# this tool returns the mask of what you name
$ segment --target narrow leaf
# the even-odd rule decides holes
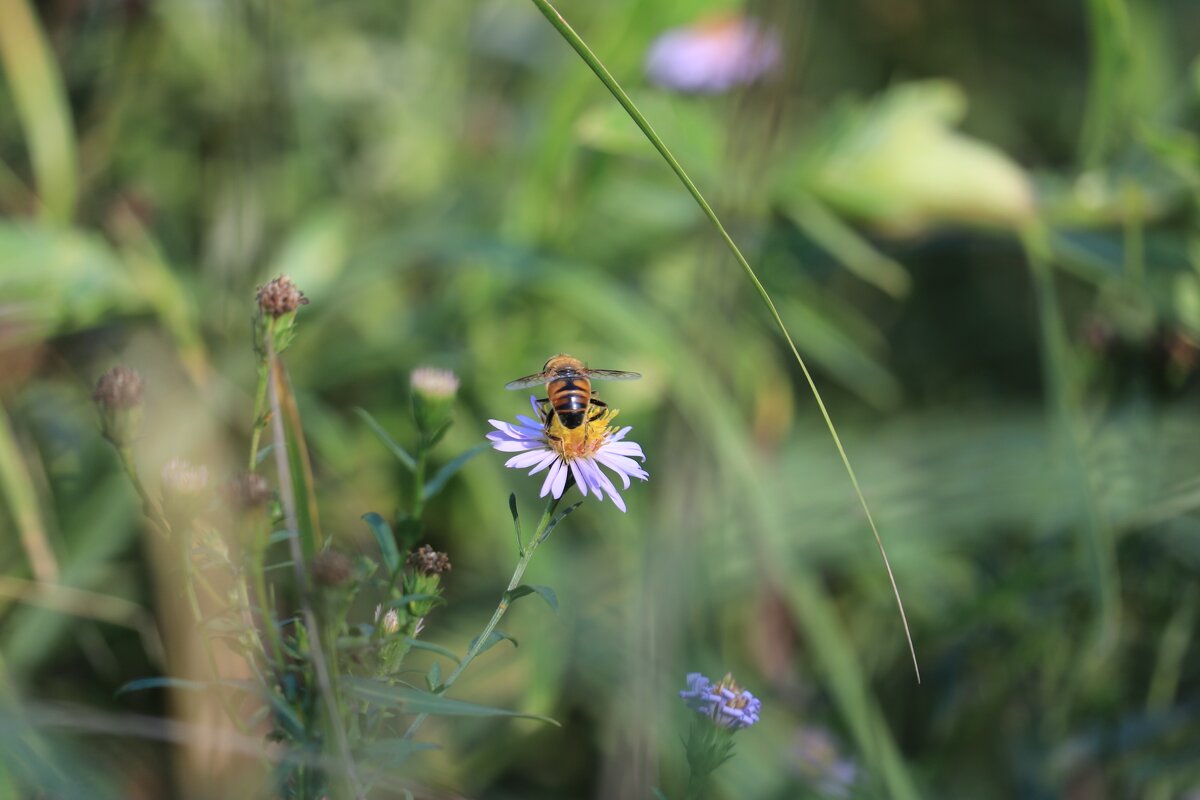
[[[114,696],[120,696],[124,694],[156,688],[164,688],[181,689],[191,691],[203,691],[211,685],[207,682],[168,677],[152,677],[133,680],[123,685],[115,691]]]
[[[426,677],[427,685],[430,691],[436,693],[441,685],[441,670],[439,662],[434,661],[430,667]]]
[[[490,448],[490,444],[484,443],[469,449],[443,466],[424,487],[423,494],[424,499],[428,500],[440,492],[451,478],[478,454]]]
[[[355,411],[380,440],[411,473],[416,470],[416,461],[404,448],[394,441],[376,420],[365,409],[355,407]]]
[[[577,509],[582,503],[582,501],[578,501],[557,514],[549,523],[539,539],[539,544],[548,539],[551,533],[558,524],[567,516]]]
[[[283,365],[277,361],[275,365],[275,384],[278,407],[273,412],[280,413],[284,435],[289,474],[295,505],[296,522],[305,559],[310,561],[317,553],[317,543],[320,539],[319,521],[311,462],[305,440],[295,397]]]
[[[505,593],[506,600],[511,604],[515,600],[530,594],[538,594],[557,614],[558,608],[558,603],[555,591],[550,587],[542,585],[529,585],[523,584]]]
[[[384,564],[390,576],[395,574],[401,566],[401,557],[390,525],[378,514],[374,512],[368,512],[361,517],[370,527],[380,548]]]
[[[476,657],[487,651],[496,644],[503,640],[511,641],[514,647],[519,647],[518,641],[514,638],[498,630],[493,630],[476,653]],[[478,640],[477,636],[472,641],[468,649],[469,651],[474,648]]]
[[[457,664],[461,663],[461,659],[448,649],[438,645],[409,637],[406,637],[405,642],[412,648],[434,653],[449,659]]]
[[[403,595],[397,598],[387,601],[386,605],[390,607],[398,607],[406,605],[411,602],[431,601],[437,603],[446,603],[445,599],[439,595],[426,593],[414,593]]]
[[[386,684],[362,677],[350,676],[344,678],[345,687],[356,696],[370,704],[392,708],[407,714],[426,714],[450,716],[499,716],[535,719],[559,726],[555,720],[541,715],[521,713],[448,698],[407,686]]]
[[[510,493],[509,500],[509,507],[515,529],[518,546],[519,555],[524,556],[523,538],[521,525],[517,506],[515,493]]]

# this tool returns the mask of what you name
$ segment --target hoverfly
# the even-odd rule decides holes
[[[509,390],[523,389],[542,384],[546,385],[547,397],[538,402],[548,405],[549,411],[543,410],[545,425],[549,429],[551,414],[556,415],[564,428],[574,429],[599,417],[608,405],[596,397],[591,385],[592,380],[633,380],[641,377],[640,373],[612,370],[588,369],[581,360],[565,354],[559,354],[550,358],[545,364],[542,371],[507,383],[504,387]]]

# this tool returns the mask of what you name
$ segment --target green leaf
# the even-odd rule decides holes
[[[448,419],[441,424],[429,437],[428,442],[428,449],[431,449],[439,443],[451,426],[453,421],[452,419]],[[491,445],[482,445],[486,447]]]
[[[538,594],[557,614],[558,608],[558,603],[555,591],[550,587],[542,585],[529,585],[523,584],[505,593],[506,600],[510,603],[521,597],[531,594]]]
[[[392,737],[367,743],[362,749],[361,757],[369,762],[376,761],[386,764],[388,768],[392,768],[416,752],[442,748],[434,742],[419,742],[399,737]]]
[[[522,530],[517,506],[515,493],[510,493],[509,500],[509,507],[515,529],[518,546],[519,555],[524,556],[525,553],[523,543]]]
[[[371,679],[349,676],[342,679],[346,688],[360,699],[370,704],[391,708],[405,714],[425,714],[449,716],[492,716],[515,717],[540,720],[561,727],[558,722],[546,716],[516,712],[448,698],[407,686],[385,684]]]
[[[374,512],[368,512],[361,517],[370,527],[380,548],[384,564],[390,576],[395,574],[401,566],[401,557],[390,525],[378,514]]]
[[[477,656],[482,654],[501,641],[506,640],[511,641],[514,647],[519,647],[519,642],[514,638],[498,630],[493,630],[488,636],[476,654]],[[477,636],[472,641],[468,649],[469,651],[474,648],[478,640]]]
[[[451,660],[457,664],[461,663],[461,659],[448,649],[438,645],[408,637],[404,640],[412,648],[434,653],[442,656]]]
[[[428,500],[440,492],[454,475],[472,459],[480,453],[490,448],[489,444],[485,443],[472,447],[443,466],[424,487],[423,494],[424,499]]]
[[[380,440],[411,473],[416,470],[416,461],[405,449],[395,442],[376,420],[365,410],[361,408],[354,408],[356,412]]]
[[[115,691],[114,696],[120,696],[124,694],[156,688],[164,688],[181,689],[191,691],[201,691],[210,687],[210,682],[188,680],[169,677],[151,677],[131,681],[123,685]]]
[[[539,544],[548,539],[551,533],[558,524],[567,516],[573,512],[581,505],[583,501],[578,501],[560,512],[552,519],[543,532],[538,540]]]
[[[441,683],[441,670],[439,662],[434,661],[430,667],[426,677],[427,684],[430,691],[436,693],[440,687]]]

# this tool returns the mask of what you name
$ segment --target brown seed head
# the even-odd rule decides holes
[[[451,571],[452,567],[447,554],[436,551],[429,545],[424,545],[408,555],[407,564],[422,574],[427,575],[433,575]]]
[[[287,275],[281,275],[258,288],[256,299],[261,310],[265,313],[277,318],[295,311],[302,305],[306,305],[309,301]]]
[[[112,368],[99,379],[93,393],[93,400],[102,407],[108,409],[129,409],[140,405],[142,401],[143,387],[143,380],[136,371],[122,365]]]
[[[244,473],[230,480],[225,487],[225,498],[229,505],[238,510],[247,511],[263,507],[270,498],[270,489],[265,478],[256,473]]]
[[[351,578],[353,567],[350,559],[344,554],[338,551],[330,550],[322,552],[316,556],[313,562],[312,571],[315,582],[319,585],[327,587],[336,587],[345,583]]]

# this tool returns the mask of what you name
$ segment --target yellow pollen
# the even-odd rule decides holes
[[[737,709],[743,708],[748,704],[748,699],[743,689],[736,684],[731,673],[727,673],[718,685],[716,689],[726,688],[737,696],[733,699],[728,701],[725,706]]]
[[[609,424],[618,413],[617,409],[605,409],[600,416],[573,429],[563,426],[557,415],[552,415],[548,431],[549,446],[567,462],[579,458],[585,458],[594,455],[609,437]]]

